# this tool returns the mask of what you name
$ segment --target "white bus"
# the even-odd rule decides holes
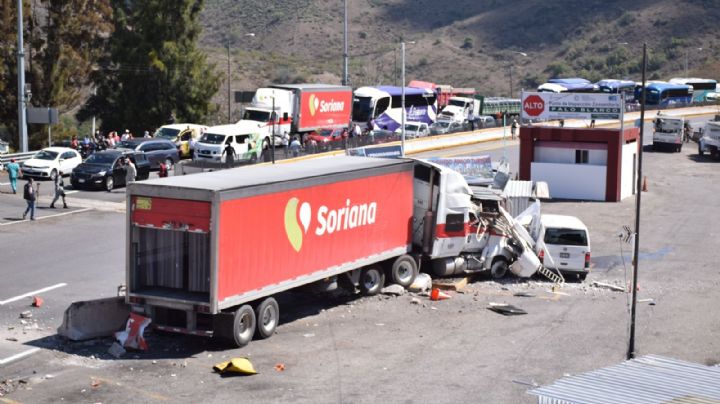
[[[352,121],[363,127],[372,123],[372,129],[381,129],[393,131],[400,127],[402,118],[401,87],[385,86],[376,87],[360,87],[354,91],[352,117]],[[429,125],[436,121],[437,113],[437,102],[436,95],[431,89],[405,87],[405,122],[423,122]]]

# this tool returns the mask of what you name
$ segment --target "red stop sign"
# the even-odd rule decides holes
[[[539,116],[543,112],[545,107],[543,99],[537,95],[530,95],[524,100],[523,104],[523,108],[527,115],[532,116]]]

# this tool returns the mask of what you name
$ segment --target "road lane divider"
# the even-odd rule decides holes
[[[59,283],[54,285],[30,292],[1,301],[0,302],[0,306],[20,300],[29,297],[36,295],[56,289],[67,286],[67,283]]]
[[[3,366],[31,355],[39,351],[41,349],[39,348],[33,348],[26,350],[16,354],[0,359],[0,366]]]

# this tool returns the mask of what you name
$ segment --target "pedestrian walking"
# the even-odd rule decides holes
[[[34,180],[30,177],[27,182],[24,186],[24,198],[26,202],[27,207],[22,217],[24,221],[30,212],[30,220],[35,220],[35,208],[37,197],[37,191],[34,186]]]
[[[475,129],[475,117],[473,112],[471,108],[468,113],[467,118],[470,129],[470,131],[474,131]]]
[[[8,173],[10,183],[13,194],[17,194],[17,181],[19,176],[20,170],[20,166],[16,163],[15,159],[11,159],[11,163],[7,164],[5,168]]]
[[[291,142],[290,145],[290,150],[293,157],[298,157],[300,152],[301,146],[301,144],[296,135]]]
[[[559,119],[559,127],[563,128],[565,123],[564,120],[565,119],[561,119],[560,121]]]
[[[513,141],[516,137],[516,135],[518,128],[518,124],[517,119],[514,118],[512,123],[511,126],[511,138]]]
[[[131,160],[127,157],[126,156],[125,161],[126,170],[125,179],[126,185],[128,185],[133,182],[134,182],[137,174],[137,171],[135,166]]]
[[[68,208],[65,197],[66,195],[64,189],[64,183],[62,175],[58,174],[54,180],[54,197],[50,205],[50,208],[55,209],[55,203],[58,199],[62,198],[63,206],[64,210]]]
[[[221,158],[225,155],[225,168],[229,168],[234,166],[235,156],[235,151],[231,143],[227,143],[225,148],[222,153]]]

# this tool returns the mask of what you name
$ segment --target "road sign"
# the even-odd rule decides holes
[[[538,95],[530,95],[523,100],[523,110],[528,116],[535,117],[539,116],[543,112],[545,108],[545,104],[543,99]]]
[[[42,107],[38,108],[29,107],[27,110],[27,123],[48,124],[58,124],[58,111],[56,108],[52,108]]]

